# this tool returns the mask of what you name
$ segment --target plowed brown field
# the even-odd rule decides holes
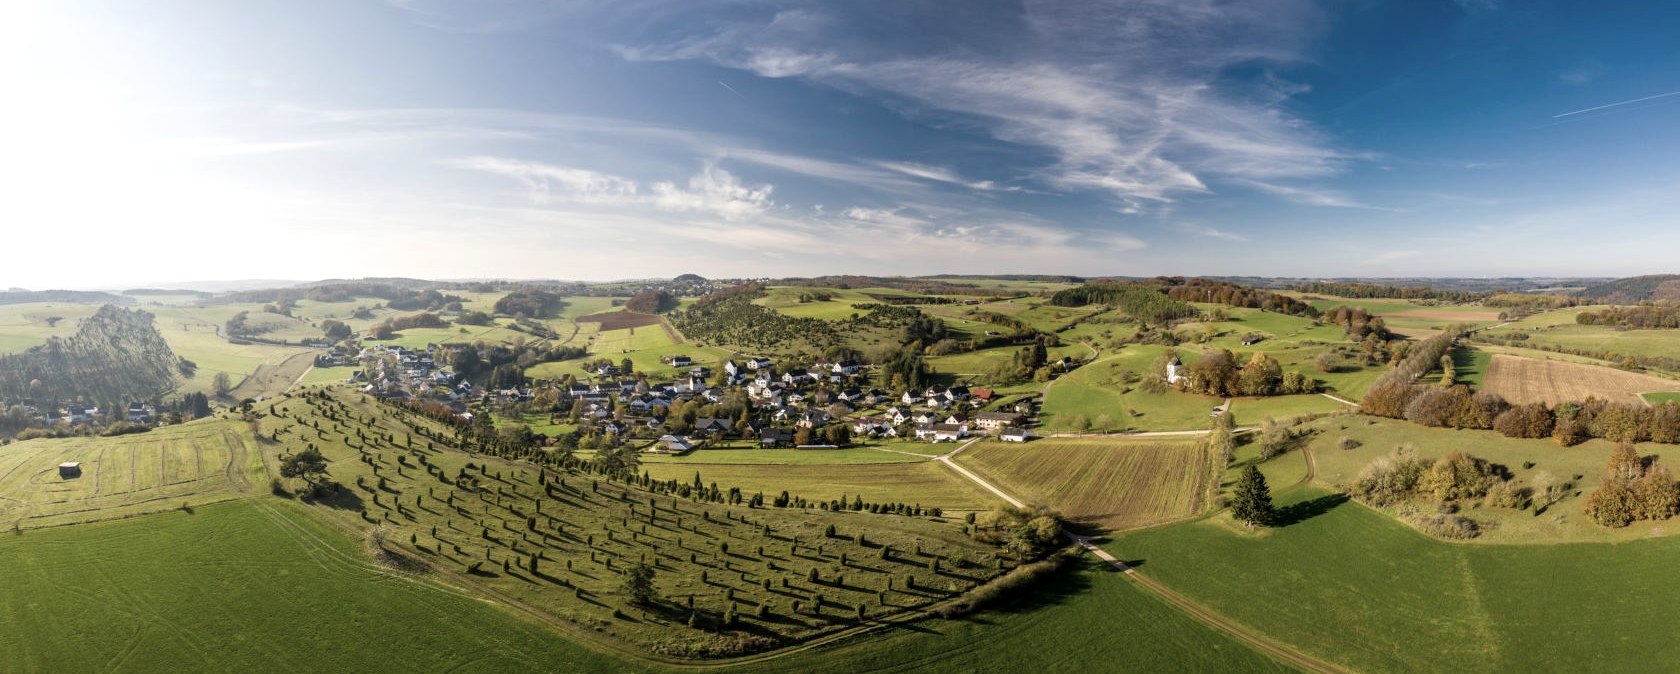
[[[1591,396],[1616,402],[1642,402],[1639,393],[1654,391],[1680,390],[1680,382],[1648,375],[1628,372],[1602,366],[1527,358],[1505,354],[1494,354],[1484,380],[1482,389],[1496,393],[1513,403],[1545,402],[1549,404],[1584,400]]]

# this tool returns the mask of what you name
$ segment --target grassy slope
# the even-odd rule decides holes
[[[407,582],[370,567],[359,543],[311,519],[289,504],[269,499],[261,504],[245,501],[112,523],[81,525],[0,538],[0,583],[9,589],[0,599],[0,648],[10,669],[21,671],[275,671],[304,665],[320,671],[387,671],[395,666],[412,671],[621,671],[627,664],[590,652],[479,601],[429,585]]]
[[[1105,547],[1124,559],[1142,560],[1142,571],[1200,602],[1280,641],[1363,671],[1661,671],[1680,658],[1680,642],[1663,636],[1680,626],[1680,615],[1669,609],[1679,584],[1680,539],[1669,538],[1616,545],[1494,546],[1453,545],[1430,539],[1375,511],[1349,502],[1297,524],[1256,534],[1240,533],[1223,517],[1117,537]],[[1290,491],[1282,501],[1316,498],[1324,492],[1310,488]]]
[[[0,306],[0,354],[16,353],[44,343],[50,337],[68,337],[75,334],[80,320],[89,316],[98,309],[98,305],[26,303]],[[47,320],[55,317],[61,319],[50,325]]]
[[[267,477],[258,450],[241,423],[213,419],[112,438],[86,437],[29,440],[0,447],[0,522],[30,527],[121,517],[176,508],[183,502],[198,504],[238,497],[266,487]],[[82,462],[82,476],[70,479],[60,478],[55,467],[64,461]]]
[[[1412,447],[1421,458],[1438,458],[1456,449],[1507,467],[1518,485],[1529,485],[1542,470],[1558,481],[1575,482],[1571,494],[1542,514],[1498,508],[1473,508],[1463,514],[1494,527],[1476,540],[1478,544],[1504,542],[1557,541],[1623,541],[1675,531],[1674,522],[1643,522],[1621,529],[1606,529],[1590,523],[1582,512],[1582,496],[1596,488],[1613,444],[1598,439],[1564,449],[1548,440],[1525,440],[1506,438],[1492,431],[1433,429],[1402,421],[1347,415],[1315,421],[1307,427],[1316,431],[1309,441],[1318,467],[1316,481],[1326,488],[1351,483],[1366,465],[1404,445]],[[1671,460],[1672,446],[1646,443],[1637,447],[1642,455],[1654,454]],[[1336,449],[1337,442],[1345,436],[1363,443],[1355,450]]]
[[[930,462],[851,465],[773,465],[716,464],[704,466],[665,463],[648,463],[642,467],[656,479],[675,479],[690,483],[698,470],[705,484],[715,482],[723,487],[735,485],[748,492],[762,491],[768,498],[786,489],[793,495],[815,500],[838,499],[843,493],[849,498],[860,495],[866,501],[902,501],[951,510],[982,510],[996,503],[997,499],[943,466]]]
[[[11,668],[27,671],[90,671],[114,668],[136,671],[281,671],[305,661],[318,671],[386,671],[397,662],[408,671],[568,671],[657,672],[669,668],[594,651],[482,602],[438,588],[394,578],[366,565],[360,543],[278,501],[265,505],[242,502],[107,524],[85,525],[0,538],[0,583],[13,589],[0,598],[0,648]],[[1030,597],[957,622],[930,621],[832,646],[732,668],[741,672],[1006,672],[1047,665],[1091,664],[1135,671],[1282,671],[1280,667],[1160,603],[1117,574],[1085,567],[1058,579]],[[255,573],[277,582],[251,582]]]
[[[644,455],[642,462],[677,465],[692,465],[702,470],[708,465],[727,464],[827,465],[898,463],[924,461],[925,459],[898,453],[879,451],[863,447],[841,449],[751,449],[745,448],[713,449],[701,449],[679,456]]]

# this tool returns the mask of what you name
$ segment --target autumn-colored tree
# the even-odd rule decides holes
[[[1640,478],[1645,473],[1642,459],[1633,445],[1628,443],[1620,443],[1611,452],[1606,469],[1606,479],[1634,480]]]
[[[1251,396],[1263,396],[1276,394],[1283,382],[1283,375],[1281,367],[1277,361],[1264,353],[1257,351],[1243,367],[1238,376],[1238,389],[1241,394]]]
[[[1493,429],[1506,437],[1536,439],[1551,437],[1555,420],[1550,409],[1542,401],[1509,408],[1497,416],[1494,421]]]
[[[1680,487],[1667,467],[1662,464],[1656,464],[1646,471],[1642,477],[1634,483],[1633,488],[1641,519],[1659,520],[1669,518],[1680,512]]]
[[[1610,479],[1601,483],[1600,487],[1587,498],[1585,505],[1585,513],[1595,522],[1606,527],[1623,527],[1635,520],[1639,514],[1636,495],[1626,480]]]

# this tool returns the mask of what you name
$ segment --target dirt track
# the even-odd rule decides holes
[[[285,392],[313,365],[316,351],[299,351],[281,358],[273,358],[260,364],[256,370],[231,391],[230,395],[235,401],[250,398],[273,397]]]

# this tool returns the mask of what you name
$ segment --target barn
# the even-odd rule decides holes
[[[66,462],[59,464],[58,469],[60,477],[66,479],[78,477],[82,474],[81,462]]]

